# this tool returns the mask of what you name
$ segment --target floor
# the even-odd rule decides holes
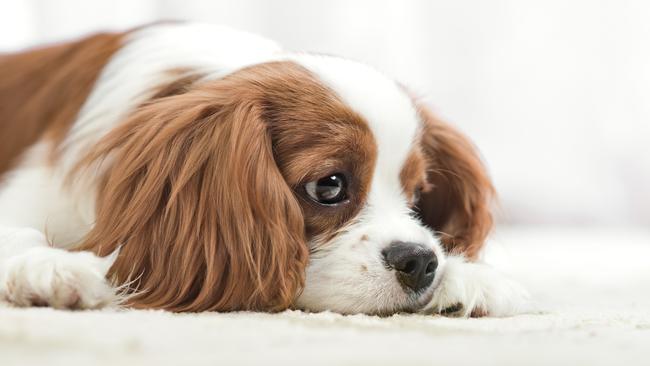
[[[158,311],[114,311],[67,312],[41,308],[23,309],[0,307],[0,365],[180,365],[283,365],[292,364],[315,365],[541,365],[650,365],[650,232],[626,229],[606,229],[503,228],[495,234],[487,259],[525,284],[536,299],[540,312],[508,318],[456,319],[428,316],[398,315],[386,318],[363,316],[343,316],[331,313],[311,314],[293,311],[273,315],[256,313],[205,314],[174,314]]]

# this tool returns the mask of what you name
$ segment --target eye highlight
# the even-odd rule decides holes
[[[326,205],[335,205],[347,199],[347,182],[344,175],[339,173],[336,173],[305,184],[305,191],[311,199],[318,203]]]

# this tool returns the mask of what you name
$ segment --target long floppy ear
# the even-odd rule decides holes
[[[128,300],[130,306],[142,308],[161,308],[174,311],[280,310],[289,307],[303,286],[308,251],[305,240],[303,216],[299,205],[276,165],[266,123],[261,117],[260,100],[236,80],[227,79],[208,82],[182,94],[166,96],[141,106],[131,118],[107,135],[79,165],[76,174],[93,166],[103,173],[97,197],[95,226],[77,249],[93,251],[103,257],[119,248],[119,254],[109,274],[120,284],[132,281],[131,287],[137,289]]]
[[[440,238],[447,251],[453,253],[461,253],[471,259],[476,259],[493,224],[493,220],[490,206],[495,192],[484,166],[473,144],[463,135],[451,126],[435,118],[429,110],[420,104],[419,111],[424,124],[423,133],[423,149],[429,164],[427,176],[429,187],[421,195],[417,208],[424,223],[440,234]]]

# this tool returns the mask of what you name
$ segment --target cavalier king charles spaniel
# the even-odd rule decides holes
[[[529,300],[524,288],[478,260],[492,222],[490,207],[494,191],[474,146],[456,129],[434,117],[407,89],[371,67],[339,57],[284,51],[273,41],[224,27],[186,23],[153,24],[121,33],[103,33],[72,42],[0,56],[0,301],[17,306],[47,306],[70,309],[91,309],[117,304],[182,312],[251,310],[272,312],[287,309],[388,315],[401,311],[462,316],[505,316],[521,312]]]

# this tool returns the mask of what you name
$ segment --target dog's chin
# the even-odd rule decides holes
[[[423,292],[417,295],[415,299],[414,304],[405,311],[411,313],[416,313],[420,311],[426,307],[430,303],[434,296],[435,286],[431,286]]]
[[[431,286],[421,295],[420,295],[417,301],[417,305],[415,306],[414,307],[412,312],[417,312],[421,310],[427,306],[431,301],[433,299],[434,293],[436,287],[435,286]]]
[[[413,293],[408,296],[408,299],[405,304],[400,304],[393,307],[366,312],[367,315],[388,316],[403,313],[420,313],[430,303],[433,298],[436,286],[433,285],[425,290],[417,293]]]
[[[427,306],[432,300],[436,289],[437,289],[440,284],[442,278],[440,276],[436,276],[435,280],[433,282],[429,287],[422,291],[415,293],[410,294],[409,299],[408,305],[402,307],[391,313],[389,312],[385,315],[389,315],[397,313],[419,313],[424,310]]]
[[[434,295],[434,292],[437,286],[433,285],[424,290],[416,293],[404,293],[391,304],[385,304],[388,306],[377,308],[358,309],[352,310],[348,307],[331,307],[313,306],[303,303],[295,303],[292,309],[313,313],[325,311],[329,311],[346,315],[364,314],[384,317],[402,313],[417,313],[423,310],[431,301]]]

